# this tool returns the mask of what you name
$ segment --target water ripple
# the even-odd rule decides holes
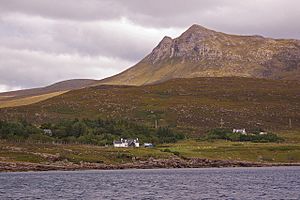
[[[141,199],[145,200],[168,199],[260,199],[300,199],[300,167],[280,167],[276,168],[240,168],[206,169],[172,169],[150,170],[127,170],[105,171],[53,172],[36,172],[14,173],[0,173],[0,199],[23,199],[27,200],[36,199],[64,199],[68,200],[79,199]]]

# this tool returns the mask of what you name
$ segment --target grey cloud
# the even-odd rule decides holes
[[[174,38],[191,25],[195,23],[220,31],[235,34],[260,34],[268,37],[283,38],[300,38],[300,28],[298,20],[300,19],[300,0],[243,0],[155,0],[149,1],[133,0],[20,0],[0,0],[0,91],[18,87],[35,87],[70,78],[95,78],[99,79],[119,72],[137,62],[152,50],[165,34]]]
[[[56,81],[77,78],[89,78],[100,79],[117,73],[132,63],[127,61],[114,58],[102,57],[101,56],[95,57],[88,56],[82,57],[82,56],[66,54],[62,55],[48,54],[40,52],[36,52],[25,50],[13,50],[4,48],[0,48],[0,85],[24,88],[47,85]]]
[[[54,29],[53,39],[57,42],[64,45],[65,49],[66,47],[69,52],[79,53],[85,55],[95,55],[112,56],[128,60],[135,61],[142,58],[152,48],[153,42],[160,38],[155,38],[150,40],[150,42],[148,38],[139,38],[139,33],[128,34],[122,27],[118,27],[114,26],[110,27],[105,27],[105,25],[100,22],[96,22],[87,24],[65,23],[57,24]],[[143,42],[139,41],[143,39]]]
[[[260,34],[268,37],[285,38],[296,38],[300,39],[300,26],[298,20],[300,17],[300,1],[296,0],[291,0],[287,1],[281,0],[253,0],[249,1],[231,0],[214,0],[210,1],[164,1],[160,4],[155,4],[151,5],[151,1],[147,1],[146,5],[136,4],[129,5],[134,12],[129,12],[134,14],[128,14],[128,18],[138,23],[150,26],[159,27],[174,26],[188,28],[191,24],[196,23],[220,31],[238,34]],[[143,12],[139,12],[139,10],[144,10]]]
[[[0,90],[5,90],[11,88],[24,88],[41,86],[62,80],[76,78],[91,78],[100,79],[118,73],[126,68],[131,66],[149,52],[160,39],[165,32],[170,33],[175,30],[161,29],[158,30],[135,25],[126,20],[106,21],[85,21],[55,20],[37,16],[26,15],[18,13],[11,13],[1,17],[0,25]]]
[[[18,13],[22,13],[32,15],[36,15],[43,16],[47,18],[52,18],[76,20],[86,20],[105,19],[118,18],[122,9],[118,3],[113,1],[107,0],[63,0],[65,1],[57,0],[21,0],[1,0],[0,9],[3,13],[12,13],[10,12]]]
[[[196,23],[222,31],[239,34],[261,34],[269,37],[286,38],[300,38],[299,34],[300,28],[297,21],[300,17],[300,2],[297,0],[253,0],[249,1],[231,0],[191,0],[187,1],[181,0],[154,0],[150,1],[132,0],[77,0],[75,4],[73,0],[66,0],[62,1],[58,0],[21,0],[1,0],[0,8],[2,15],[9,13],[21,13],[31,15],[36,15],[48,18],[60,20],[81,21],[117,20],[124,17],[137,24],[143,26],[160,28],[173,27],[186,28],[192,24]]]
[[[50,20],[43,18],[24,15],[12,14],[11,16],[2,18],[2,22],[0,28],[0,42],[2,46],[15,49],[29,49],[35,51],[39,51],[60,54],[68,53],[80,54],[84,56],[90,55],[94,56],[99,55],[110,57],[115,57],[136,62],[138,60],[145,56],[161,38],[163,33],[167,34],[171,31],[167,29],[150,29],[135,25],[125,20],[117,21],[103,21],[81,22],[58,20]]]
[[[134,0],[75,0],[63,0],[65,1],[57,0],[21,0],[23,1],[15,0],[1,0],[0,10],[3,12],[10,12],[23,13],[31,15],[38,15],[53,18],[60,18],[74,20],[98,20],[117,19],[123,16],[151,16],[152,18],[159,17],[157,18],[171,16],[204,10],[208,8],[221,6],[230,3],[235,3],[235,1],[230,0],[225,1],[217,0],[191,0],[187,1],[177,0],[163,0],[165,1],[157,0],[148,1]]]

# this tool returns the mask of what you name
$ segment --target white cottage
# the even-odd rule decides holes
[[[51,129],[43,129],[44,134],[49,135],[47,136],[52,136],[53,134]]]
[[[267,135],[269,133],[262,131],[258,134],[261,135]]]
[[[233,129],[233,133],[239,133],[245,135],[247,135],[246,129]]]
[[[139,147],[139,142],[138,138],[134,139],[125,139],[121,138],[120,140],[116,141],[113,142],[114,147]]]

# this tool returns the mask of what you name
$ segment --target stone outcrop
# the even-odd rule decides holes
[[[0,172],[26,171],[41,171],[60,170],[64,171],[79,170],[97,169],[102,170],[125,169],[144,169],[167,168],[198,168],[221,167],[256,167],[279,166],[300,166],[300,163],[259,163],[239,161],[221,160],[214,160],[195,158],[188,159],[184,159],[177,157],[166,159],[155,159],[151,158],[145,161],[136,161],[129,163],[110,165],[105,164],[93,163],[82,162],[79,164],[64,161],[45,164],[41,164],[21,162],[4,162],[0,161]]]

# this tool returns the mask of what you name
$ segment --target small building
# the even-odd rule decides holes
[[[52,136],[52,130],[50,129],[43,129],[44,134],[49,135],[47,136]]]
[[[155,146],[151,143],[144,143],[144,147],[147,148],[151,148]]]
[[[267,135],[269,133],[262,131],[258,134],[261,135]]]
[[[128,143],[123,142],[122,139],[119,141],[113,141],[113,146],[116,147],[128,147]]]
[[[139,147],[139,142],[138,138],[134,139],[126,139],[120,138],[122,139],[113,142],[113,146],[116,147]]]
[[[239,133],[245,135],[247,135],[246,129],[233,129],[233,133]]]

